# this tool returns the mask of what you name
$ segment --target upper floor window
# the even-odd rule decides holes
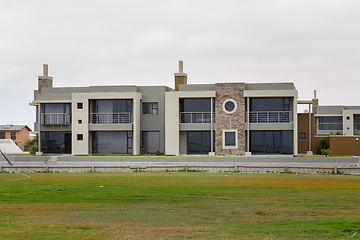
[[[0,132],[0,139],[5,139],[5,132]]]
[[[211,106],[213,109],[213,115],[214,117],[215,109],[215,101],[213,101],[212,107],[211,104],[211,98],[189,98],[187,99],[180,99],[179,104],[180,102],[180,122],[183,123],[210,123],[211,121]]]
[[[41,105],[41,124],[51,125],[55,125],[70,124],[71,122],[71,104],[69,103],[44,103],[42,104]]]
[[[11,138],[12,140],[16,140],[16,132],[11,132]]]
[[[127,124],[132,123],[132,119],[133,99],[115,99],[113,100],[92,100],[90,103],[92,111],[90,113],[90,117],[89,121],[93,124]]]
[[[355,114],[353,120],[354,118],[354,130],[360,130],[360,115],[359,114]]]
[[[93,100],[92,103],[92,107],[93,113],[132,113],[133,101],[132,99],[116,99],[112,100]]]
[[[341,116],[327,116],[325,117],[318,117],[318,130],[342,130],[343,126],[343,117]]]
[[[291,111],[291,103],[290,98],[250,98],[250,111]]]
[[[191,98],[187,99],[180,99],[180,112],[206,112],[210,113],[211,111],[211,99],[209,98]],[[215,112],[215,101],[213,101],[213,112]]]
[[[156,102],[143,102],[142,105],[142,114],[158,114],[158,103]]]

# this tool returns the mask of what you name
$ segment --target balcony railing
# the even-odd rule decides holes
[[[69,113],[41,113],[41,124],[44,125],[67,125],[71,124],[71,114]]]
[[[180,123],[211,123],[211,113],[209,112],[180,112]],[[215,122],[215,115],[213,112],[213,122]]]
[[[343,130],[343,123],[317,123],[317,130]]]
[[[90,113],[90,117],[89,122],[93,124],[127,124],[132,123],[132,113]]]
[[[249,117],[250,123],[286,123],[293,122],[293,115],[291,111],[269,111],[267,112],[263,111],[259,111],[257,112],[249,112]]]

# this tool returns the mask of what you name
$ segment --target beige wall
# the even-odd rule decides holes
[[[133,134],[133,155],[139,155],[140,153],[140,102],[142,98],[142,94],[137,92],[104,92],[100,93],[72,93],[72,151],[73,155],[86,155],[90,154],[89,143],[89,100],[96,99],[133,99],[133,122],[132,126]],[[77,105],[78,101],[83,103],[83,109],[77,109]],[[77,134],[83,134],[83,140],[77,140]],[[78,119],[82,119],[82,124],[78,124]]]
[[[179,98],[215,98],[215,91],[183,91],[179,92],[177,91],[175,92],[166,92],[165,95],[165,155],[180,155],[179,144]]]

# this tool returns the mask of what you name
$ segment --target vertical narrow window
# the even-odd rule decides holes
[[[11,132],[11,138],[12,140],[16,140],[16,132]]]
[[[0,139],[5,139],[5,132],[0,132]]]
[[[304,141],[306,140],[306,133],[300,133],[299,136],[299,140]]]

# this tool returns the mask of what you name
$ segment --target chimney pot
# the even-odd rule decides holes
[[[179,63],[179,73],[183,73],[183,61],[180,60]]]
[[[43,76],[48,76],[48,65],[47,64],[43,64]]]

